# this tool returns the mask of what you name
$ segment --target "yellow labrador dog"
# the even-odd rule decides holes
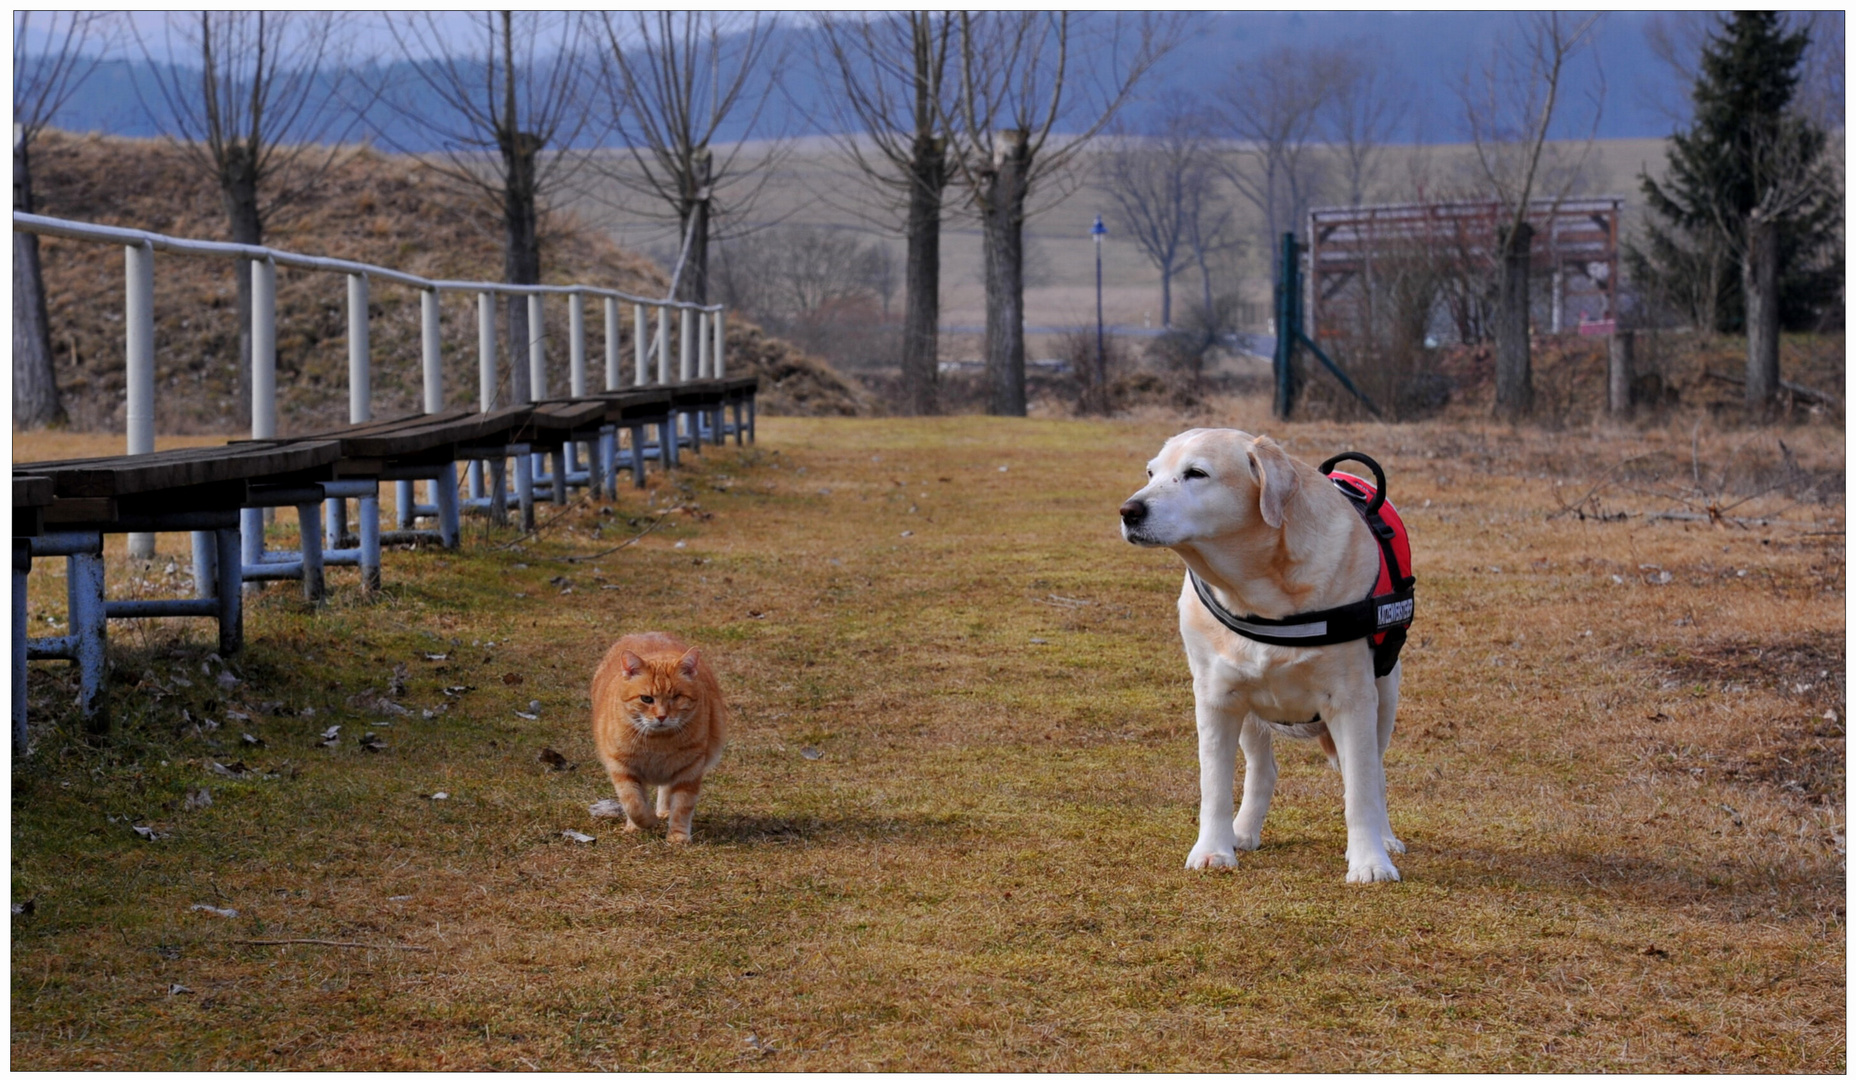
[[[1304,647],[1280,642],[1340,635],[1323,617],[1347,611],[1352,627],[1411,617],[1410,578],[1404,579],[1403,608],[1361,616],[1381,576],[1381,546],[1362,513],[1327,475],[1287,455],[1274,440],[1231,429],[1193,429],[1171,438],[1148,466],[1149,483],[1120,506],[1123,536],[1136,545],[1172,548],[1189,568],[1178,602],[1181,633],[1193,678],[1199,746],[1201,800],[1198,837],[1185,862],[1192,869],[1236,866],[1236,850],[1256,850],[1277,777],[1273,735],[1318,739],[1343,776],[1349,882],[1396,881],[1400,875],[1387,854],[1406,850],[1387,820],[1383,757],[1394,729],[1401,674],[1396,662],[1377,678],[1370,631],[1343,642]],[[1246,759],[1242,803],[1233,817],[1235,755],[1240,746]],[[1239,630],[1259,632],[1268,642],[1242,635]]]

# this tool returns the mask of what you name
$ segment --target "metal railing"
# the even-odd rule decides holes
[[[484,281],[436,280],[373,264],[307,255],[261,246],[177,238],[144,231],[14,212],[14,230],[49,236],[125,246],[125,351],[127,371],[127,453],[146,453],[153,449],[153,255],[158,252],[189,256],[240,259],[253,263],[252,438],[275,438],[276,267],[347,275],[350,423],[371,420],[371,367],[367,315],[370,278],[421,289],[423,404],[428,414],[444,408],[438,296],[442,291],[473,292],[479,296],[479,407],[486,412],[496,404],[498,381],[494,297],[499,294],[529,297],[528,385],[530,401],[545,396],[547,384],[542,302],[547,295],[569,298],[570,395],[587,393],[587,339],[583,298],[600,297],[605,303],[605,389],[624,387],[620,354],[620,303],[633,305],[634,385],[673,384],[694,378],[721,377],[725,371],[724,306],[646,297],[592,285],[523,285]],[[669,357],[672,310],[680,311],[679,360],[673,375]],[[650,360],[656,354],[656,379],[651,379]],[[655,335],[651,333],[648,313],[656,315]]]
[[[252,266],[251,438],[276,438],[276,270],[278,266],[347,276],[349,419],[352,424],[372,420],[371,359],[368,320],[370,278],[421,290],[421,368],[424,411],[432,414],[445,408],[439,305],[440,291],[471,292],[478,294],[479,408],[487,412],[497,405],[498,385],[495,299],[498,294],[528,296],[527,401],[548,397],[543,298],[557,294],[569,298],[569,393],[576,397],[587,393],[587,340],[584,298],[602,298],[605,328],[604,384],[607,391],[624,388],[620,348],[620,303],[633,305],[633,386],[666,385],[725,374],[725,307],[646,297],[592,285],[523,285],[484,281],[436,280],[374,264],[307,255],[261,246],[177,238],[135,229],[86,223],[15,211],[14,230],[87,242],[123,244],[125,257],[126,453],[139,454],[154,450],[154,253],[247,260]],[[145,557],[153,554],[153,535],[131,534],[130,553]],[[672,309],[681,312],[678,330],[679,359],[673,375],[670,360]],[[522,380],[514,380],[512,399],[522,395]]]

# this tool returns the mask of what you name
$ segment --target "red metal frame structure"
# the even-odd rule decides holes
[[[1373,290],[1375,262],[1401,250],[1442,251],[1470,276],[1492,279],[1496,269],[1498,229],[1511,214],[1496,200],[1313,208],[1308,219],[1309,332],[1316,341],[1340,335],[1345,315]],[[1615,319],[1620,217],[1623,198],[1606,197],[1530,202],[1527,221],[1533,226],[1532,265],[1536,279],[1549,284],[1551,309],[1545,326],[1551,333],[1567,329],[1569,321],[1584,324]]]

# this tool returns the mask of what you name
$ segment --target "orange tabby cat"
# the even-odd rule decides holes
[[[697,650],[667,633],[628,634],[612,646],[594,675],[591,689],[593,734],[600,760],[604,763],[627,816],[626,832],[655,827],[660,816],[669,819],[668,840],[688,843],[695,804],[703,775],[719,760],[730,715],[716,678]],[[656,813],[646,800],[644,786],[657,785]]]

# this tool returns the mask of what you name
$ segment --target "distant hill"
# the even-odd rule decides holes
[[[1518,16],[1511,12],[1265,12],[1196,13],[1184,40],[1129,107],[1127,118],[1138,129],[1152,101],[1168,89],[1207,94],[1233,71],[1279,45],[1305,47],[1352,42],[1365,44],[1412,95],[1412,107],[1398,125],[1397,142],[1454,142],[1464,137],[1458,89],[1465,72],[1482,63],[1498,43],[1514,36]],[[1603,106],[1596,134],[1604,139],[1665,137],[1686,115],[1685,87],[1651,49],[1647,31],[1653,12],[1611,12],[1605,15],[1592,50],[1582,52],[1567,71],[1563,137],[1583,136],[1590,117],[1587,99],[1602,88]],[[105,61],[53,122],[68,130],[136,136],[159,135],[168,122],[147,61],[135,52],[133,58]],[[833,128],[826,102],[832,90],[810,65],[815,28],[789,15],[774,44],[775,55],[783,51],[782,88],[765,102],[756,136],[822,134]],[[430,130],[376,106],[369,117],[392,145],[411,150],[434,149]],[[732,141],[749,134],[738,127],[721,130],[721,141]],[[1084,71],[1095,59],[1085,54],[1072,59]],[[376,52],[368,62],[388,64],[396,58]],[[1825,13],[1841,33],[1841,13]]]

